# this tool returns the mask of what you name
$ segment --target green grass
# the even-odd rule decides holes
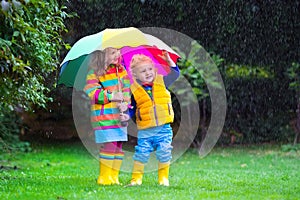
[[[209,155],[202,159],[193,151],[189,151],[171,165],[170,174],[170,187],[157,186],[157,172],[145,173],[142,186],[135,187],[113,186],[100,186],[95,183],[98,175],[98,161],[88,153],[80,142],[37,146],[33,147],[34,151],[30,153],[0,154],[1,165],[6,167],[0,170],[0,199],[125,199],[149,199],[153,200],[160,199],[263,199],[299,199],[300,189],[300,151],[282,152],[279,146],[260,146],[245,147],[215,148]],[[121,172],[120,181],[125,184],[129,183],[131,175],[130,173]],[[18,169],[13,169],[14,165]]]

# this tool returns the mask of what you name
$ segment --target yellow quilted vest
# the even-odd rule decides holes
[[[152,100],[141,85],[135,81],[130,87],[132,93],[136,102],[136,120],[138,130],[162,125],[164,124],[173,122],[174,118],[174,112],[172,106],[171,97],[170,93],[166,88],[163,79],[163,75],[157,75],[153,83],[152,90],[152,94],[153,98]]]

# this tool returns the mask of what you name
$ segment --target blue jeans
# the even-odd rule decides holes
[[[170,124],[166,124],[161,126],[142,130],[139,130],[138,135],[138,139],[137,144],[135,147],[135,153],[133,157],[134,160],[143,163],[147,163],[150,157],[150,155],[155,149],[156,151],[156,158],[160,161],[158,162],[164,163],[170,161],[172,157],[172,145],[171,145],[173,134]]]

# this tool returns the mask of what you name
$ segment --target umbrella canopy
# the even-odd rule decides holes
[[[158,55],[163,50],[167,50],[175,64],[179,56],[175,51],[159,39],[151,35],[144,33],[136,28],[130,27],[126,28],[106,29],[98,33],[84,37],[77,41],[72,47],[61,64],[61,68],[58,81],[58,84],[63,84],[69,87],[74,87],[79,90],[82,90],[85,84],[85,80],[88,68],[89,56],[91,53],[97,50],[103,50],[106,48],[111,47],[120,49],[125,67],[128,67],[132,56],[135,54],[140,53],[150,56],[157,65],[161,65],[163,67],[159,67],[159,73],[167,73],[163,68],[166,64]]]

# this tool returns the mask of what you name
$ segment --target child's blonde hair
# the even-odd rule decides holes
[[[111,63],[107,63],[106,56],[106,55],[112,48],[110,47],[103,50],[97,50],[91,53],[89,59],[89,69],[93,69],[98,76],[101,76],[105,74],[106,72],[106,67]]]
[[[89,69],[93,69],[98,76],[103,76],[101,75],[105,74],[105,51],[98,50],[93,52],[89,55]]]
[[[140,64],[145,63],[151,63],[154,67],[154,63],[153,60],[149,57],[143,54],[137,54],[133,56],[130,63],[130,67],[131,71],[132,71],[137,68]]]

